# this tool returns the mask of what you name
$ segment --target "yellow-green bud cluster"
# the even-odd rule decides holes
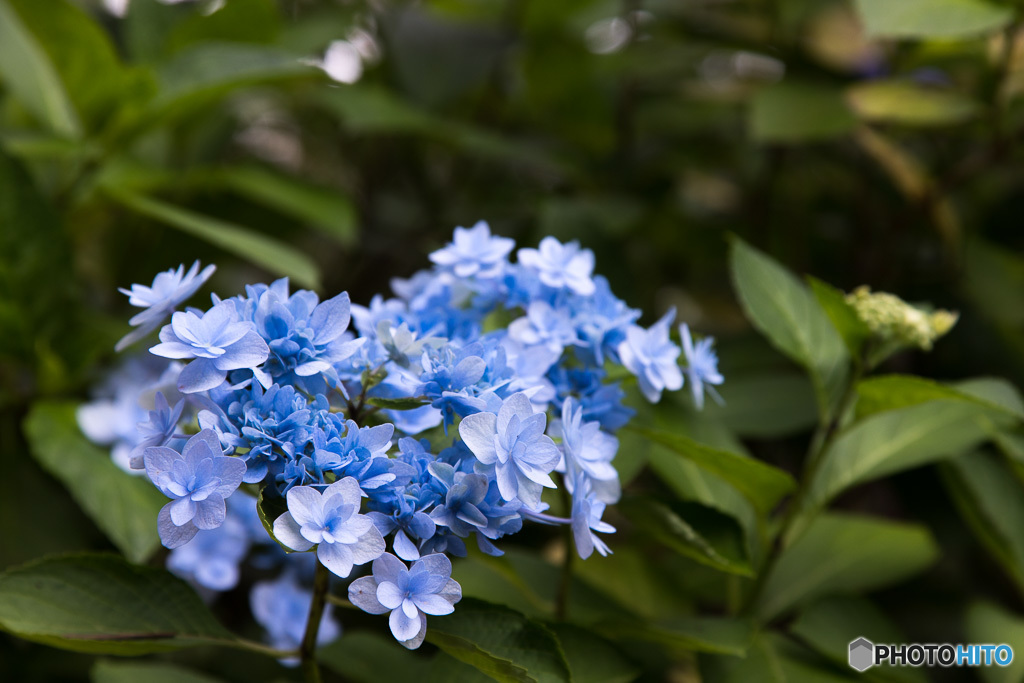
[[[959,317],[957,313],[944,310],[928,311],[912,306],[893,294],[882,292],[872,293],[868,286],[861,286],[846,296],[846,300],[852,307],[874,336],[885,342],[894,342],[908,346],[913,346],[930,351],[935,340],[947,333],[954,325]]]

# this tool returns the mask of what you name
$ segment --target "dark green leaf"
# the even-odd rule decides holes
[[[958,400],[977,404],[1019,419],[1024,419],[1024,405],[1013,385],[1002,379],[982,378],[946,385],[925,378],[907,375],[889,375],[868,378],[857,385],[858,400],[855,413],[861,418],[882,412],[906,407],[934,400]]]
[[[256,507],[260,521],[270,537],[287,553],[294,553],[296,551],[280,542],[273,533],[273,525],[277,518],[288,511],[286,498],[279,495],[273,496],[265,496],[266,487],[262,487],[260,491],[257,501]]]
[[[448,654],[500,681],[536,681],[540,683],[570,680],[569,669],[556,638],[547,628],[508,608],[466,597],[457,605],[454,614],[430,620],[426,639]]]
[[[63,483],[84,511],[132,562],[141,562],[147,559],[159,545],[156,521],[160,508],[169,501],[143,476],[133,476],[123,471],[111,461],[110,453],[91,444],[79,430],[75,416],[76,404],[68,402],[42,402],[36,404],[25,421],[25,433],[32,447],[32,454],[43,467]]]
[[[982,0],[900,0],[896,3],[885,0],[855,0],[867,34],[871,37],[898,38],[943,38],[971,36],[994,31],[1006,25],[1014,16],[1011,8],[998,6]]]
[[[817,419],[814,387],[805,374],[794,371],[763,372],[730,374],[724,384],[717,388],[723,399],[722,406],[712,400],[707,402],[704,412],[707,419],[718,419],[738,436],[754,438],[778,438],[809,430],[816,424]]]
[[[82,133],[79,117],[54,66],[37,40],[30,32],[7,0],[0,0],[0,76],[6,89],[12,93],[24,107],[56,134],[70,138],[79,138]]]
[[[897,583],[929,566],[938,556],[938,549],[929,532],[922,526],[836,513],[818,516],[809,526],[804,534],[783,551],[767,578],[756,611],[763,620],[772,619],[812,599],[835,593],[857,593]]]
[[[674,617],[674,618],[643,622],[623,621],[601,624],[601,631],[614,640],[642,640],[660,643],[675,649],[737,656],[741,657],[746,654],[754,632],[753,625],[748,621],[734,618],[714,617]]]
[[[428,399],[424,397],[394,398],[372,397],[367,399],[367,403],[384,409],[401,411],[418,409],[428,404]]]
[[[961,513],[971,527],[979,541],[1000,563],[1022,591],[1024,591],[1024,540],[1019,533],[1024,524],[1024,489],[1005,463],[983,453],[972,453],[952,460],[942,466],[943,479]]]
[[[760,683],[840,683],[860,680],[850,668],[848,673],[840,673],[827,662],[815,657],[806,649],[776,633],[763,633],[755,636],[746,657],[742,659],[735,657],[721,657],[707,658],[706,665],[701,667],[702,681],[709,683],[749,683],[753,681]]]
[[[320,662],[346,679],[360,683],[377,683],[381,681],[409,681],[417,678],[426,662],[399,644],[390,634],[382,635],[366,631],[346,632],[343,636],[331,644],[319,649],[317,655]]]
[[[196,213],[154,199],[108,187],[107,194],[123,205],[141,214],[211,243],[252,262],[273,273],[288,277],[296,284],[313,289],[320,288],[320,275],[318,267],[308,256],[287,244],[265,235],[233,224]]]
[[[855,310],[846,302],[845,295],[842,291],[812,276],[807,276],[807,280],[818,303],[828,316],[832,323],[843,339],[851,356],[855,358],[859,356],[864,342],[870,335],[870,331],[866,325],[857,315]]]
[[[248,199],[299,219],[338,241],[341,245],[351,245],[356,241],[358,233],[358,219],[352,201],[339,191],[313,185],[258,166],[226,168],[217,174],[220,181]]]
[[[738,490],[761,512],[770,511],[782,497],[795,488],[795,483],[790,475],[760,461],[734,453],[705,446],[681,435],[634,427],[627,428],[689,460],[698,466],[722,478]]]
[[[749,120],[750,135],[756,142],[793,143],[827,139],[842,136],[852,131],[856,125],[856,118],[845,102],[841,91],[824,86],[787,83],[764,88],[754,96],[751,105]]]
[[[723,572],[750,577],[755,574],[746,559],[734,556],[725,549],[719,550],[703,535],[674,510],[667,505],[645,498],[633,498],[625,500],[618,505],[630,522],[660,543],[688,558]]]
[[[0,628],[20,637],[55,647],[83,652],[135,655],[203,644],[232,644],[233,636],[217,622],[199,597],[188,585],[165,570],[132,565],[113,555],[80,554],[43,559],[0,574]]]
[[[581,683],[627,683],[636,679],[640,672],[639,668],[622,654],[615,645],[594,633],[581,627],[566,623],[553,623],[548,626],[557,636],[569,667],[572,680]]]
[[[820,416],[830,415],[848,373],[849,357],[844,341],[809,289],[794,276],[775,261],[738,239],[733,239],[731,254],[731,268],[733,280],[741,303],[752,322],[778,349],[808,370],[817,392]]]
[[[90,673],[92,683],[138,683],[142,681],[146,683],[217,683],[222,680],[172,663],[121,661],[101,659],[94,664]]]
[[[1024,618],[1007,610],[1003,607],[986,602],[979,601],[972,604],[966,613],[965,634],[967,642],[978,643],[1009,644],[1015,653],[1024,651]],[[979,667],[978,671],[984,683],[1019,683],[1024,677],[1024,658],[1016,657],[1007,667],[997,666]]]

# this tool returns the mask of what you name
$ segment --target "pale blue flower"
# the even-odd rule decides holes
[[[595,490],[602,499],[609,503],[615,502],[619,496],[618,472],[611,463],[617,452],[619,444],[615,437],[602,431],[598,422],[583,422],[583,409],[573,398],[567,398],[563,405],[561,421],[553,422],[551,432],[557,436],[561,436],[564,459],[562,470],[569,474],[567,484],[577,481],[579,475],[591,479]]]
[[[241,495],[229,498],[227,502],[227,516],[221,526],[215,529],[200,531],[191,541],[173,550],[167,558],[167,568],[173,573],[209,590],[218,591],[230,590],[237,585],[239,577],[239,565],[248,552],[250,545],[250,532],[246,524],[243,508],[247,506],[254,509],[256,501],[252,497]]]
[[[178,433],[178,429],[185,403],[184,399],[180,399],[173,408],[168,403],[162,392],[156,392],[155,397],[155,403],[154,410],[148,412],[148,421],[138,423],[137,430],[138,443],[131,453],[129,464],[132,469],[144,469],[144,459],[143,455],[146,448],[167,445],[176,438],[185,438],[182,434]]]
[[[355,565],[365,564],[380,556],[385,550],[384,540],[370,517],[359,513],[362,492],[357,481],[349,476],[328,486],[322,494],[313,486],[296,486],[287,492],[288,511],[277,518],[274,524],[274,535],[282,544],[296,551],[306,551],[317,545],[317,556],[321,563],[339,577],[347,577]]]
[[[595,498],[590,490],[590,483],[585,477],[580,477],[575,481],[572,510],[571,526],[575,543],[579,556],[583,559],[587,559],[595,549],[604,557],[611,553],[607,545],[593,532],[613,533],[617,530],[609,524],[600,520],[607,504]]]
[[[289,650],[298,648],[304,637],[312,600],[312,591],[300,585],[292,572],[287,572],[276,580],[256,582],[250,596],[250,607],[255,618],[266,630],[269,642],[275,648]],[[340,637],[341,629],[333,615],[333,608],[329,603],[324,610],[317,636],[317,645],[324,645]],[[282,660],[282,664],[293,665],[298,661],[294,659]]]
[[[693,399],[698,409],[702,409],[704,404],[704,394],[705,390],[721,404],[722,399],[716,390],[710,385],[719,385],[724,382],[724,378],[718,370],[718,358],[712,347],[714,342],[714,337],[706,337],[693,344],[688,325],[684,323],[679,328],[686,364],[685,373],[690,382]]]
[[[647,330],[635,325],[630,325],[626,331],[626,338],[619,345],[617,351],[623,365],[637,377],[639,386],[645,397],[652,403],[659,401],[663,390],[675,391],[682,388],[684,380],[682,372],[678,364],[680,349],[669,340],[669,328],[675,316],[674,307]]]
[[[525,393],[519,392],[503,401],[498,413],[482,412],[465,417],[459,425],[459,434],[480,463],[482,472],[494,472],[502,498],[507,501],[518,499],[527,507],[535,509],[539,506],[542,487],[556,488],[549,475],[559,463],[559,452],[551,438],[545,435],[546,417],[543,413],[536,413]]]
[[[115,350],[120,351],[154,331],[177,306],[192,296],[215,272],[217,266],[209,265],[199,274],[199,261],[195,261],[186,274],[183,266],[157,274],[150,287],[134,283],[129,291],[120,287],[119,291],[129,297],[129,303],[133,306],[147,308],[130,319],[129,324],[137,328],[124,337],[117,343]]]
[[[533,270],[545,285],[558,289],[565,287],[581,295],[587,296],[595,293],[595,284],[591,276],[594,266],[594,253],[587,249],[581,249],[579,243],[575,241],[563,244],[553,237],[544,237],[537,249],[524,248],[518,251],[518,259],[520,264]]]
[[[212,529],[222,525],[226,515],[225,499],[237,489],[245,472],[245,465],[240,459],[222,455],[219,437],[213,430],[204,430],[188,439],[181,454],[168,447],[151,447],[144,451],[144,463],[147,474],[160,491],[173,500],[162,508],[158,517],[158,529],[163,545],[172,549],[180,546],[192,539],[199,529]]]
[[[160,333],[161,343],[149,349],[153,354],[172,359],[195,359],[182,370],[178,378],[178,389],[184,393],[194,393],[213,389],[224,381],[229,370],[244,369],[253,369],[267,360],[270,350],[266,343],[256,332],[252,323],[238,319],[235,305],[228,300],[216,305],[201,316],[191,311],[173,313],[171,324],[164,327]]]
[[[501,237],[492,237],[487,222],[479,221],[471,229],[456,227],[454,231],[453,242],[444,248],[431,253],[429,257],[432,262],[441,266],[452,269],[455,275],[461,278],[477,277],[482,278],[492,278],[500,276],[508,255],[514,247],[514,240]]]
[[[582,343],[578,336],[567,311],[554,308],[543,301],[534,301],[528,305],[526,316],[513,321],[508,327],[508,334],[510,338],[528,347],[543,345],[558,357],[566,347]]]
[[[461,587],[451,576],[451,562],[442,554],[428,555],[415,562],[409,569],[397,558],[389,554],[383,554],[373,562],[373,575],[354,580],[349,588],[349,599],[354,605],[371,614],[381,614],[390,611],[389,625],[394,636],[402,645],[410,649],[418,648],[423,642],[426,631],[426,615],[445,615],[454,612],[454,606],[462,597]]]

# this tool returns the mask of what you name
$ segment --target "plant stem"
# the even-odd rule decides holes
[[[318,634],[328,594],[330,572],[325,566],[317,562],[315,572],[313,594],[310,610],[303,639],[299,649],[301,665],[307,683],[320,683],[322,679],[316,660],[316,647]]]
[[[853,370],[847,380],[841,397],[830,419],[822,423],[816,431],[811,441],[802,476],[797,490],[789,504],[784,518],[775,537],[767,557],[758,574],[744,604],[742,613],[749,616],[760,599],[768,577],[776,565],[783,550],[792,542],[795,530],[794,525],[803,510],[805,501],[820,465],[837,434],[843,418],[849,410],[856,395],[856,388],[864,372],[864,362],[859,358],[855,358],[853,365]]]
[[[574,550],[571,525],[564,525],[563,530],[565,545],[565,553],[555,605],[555,615],[558,620],[563,621],[567,619],[569,599],[572,581],[572,569]],[[563,476],[559,489],[567,513],[571,513],[572,502],[565,485]]]

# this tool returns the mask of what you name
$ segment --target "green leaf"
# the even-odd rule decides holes
[[[71,138],[78,138],[82,136],[81,123],[55,68],[43,49],[8,2],[0,0],[0,75],[7,90],[11,92],[24,107],[56,134]]]
[[[858,680],[852,670],[847,669],[850,673],[838,673],[830,663],[813,657],[813,653],[777,633],[768,632],[755,635],[746,658],[728,657],[718,657],[702,659],[701,680],[707,683],[749,683],[753,681],[760,683],[850,683]]]
[[[999,563],[1016,583],[1019,590],[1024,591],[1024,541],[1019,530],[1024,527],[1024,490],[1013,473],[1004,462],[984,453],[972,453],[944,463],[941,470],[945,484],[962,515],[974,532],[978,540]]]
[[[44,3],[33,0],[8,0],[45,51],[75,109],[89,130],[100,130],[109,121],[117,110],[131,103],[143,101],[152,96],[155,88],[148,73],[137,69],[129,69],[122,64],[107,32],[88,13],[66,0],[50,0]]]
[[[754,634],[753,624],[743,619],[720,617],[674,617],[653,621],[635,622],[627,620],[602,624],[600,629],[606,636],[615,640],[639,640],[659,643],[675,649],[736,656],[741,657],[745,656]]]
[[[843,99],[842,92],[837,89],[821,86],[787,83],[767,87],[759,91],[752,100],[749,118],[749,129],[751,137],[758,142],[781,143],[793,143],[835,138],[851,132],[857,124],[856,118]]]
[[[667,448],[674,453],[691,461],[698,466],[722,478],[738,490],[761,512],[769,512],[781,498],[795,488],[795,483],[790,475],[781,470],[749,457],[703,445],[681,435],[629,426],[629,430]]]
[[[814,387],[805,374],[795,371],[761,371],[754,373],[734,373],[729,375],[727,381],[717,388],[723,399],[723,405],[709,400],[704,409],[705,420],[718,420],[738,436],[753,438],[778,438],[806,431],[815,426],[817,419]]]
[[[400,645],[390,634],[384,635],[366,631],[346,631],[342,637],[317,651],[317,658],[324,665],[348,680],[360,683],[376,683],[383,681],[415,680],[425,664],[424,660]]]
[[[820,515],[810,524],[805,533],[783,551],[767,578],[756,611],[760,618],[767,621],[813,599],[835,593],[856,593],[894,584],[926,568],[938,557],[938,549],[927,529],[922,526],[836,513]]]
[[[143,680],[147,683],[218,683],[223,680],[172,663],[123,661],[100,659],[93,666],[90,673],[92,683],[138,683]]]
[[[877,414],[855,424],[841,434],[826,451],[811,483],[807,499],[808,508],[820,507],[844,490],[856,484],[960,454],[973,448],[995,432],[994,418],[999,415],[990,408],[963,401],[935,400]]]
[[[849,654],[849,643],[857,637],[864,637],[875,643],[906,643],[906,636],[870,600],[852,596],[835,596],[816,601],[802,611],[790,627],[790,633],[798,637],[818,652],[842,666],[847,666]],[[872,671],[874,675],[895,681],[928,681],[921,670],[910,667],[887,667]]]
[[[296,284],[313,289],[320,289],[320,275],[318,267],[309,257],[287,244],[260,233],[251,231],[240,226],[196,213],[150,198],[108,186],[104,190],[113,199],[131,210],[206,241],[252,262],[275,274],[289,277]]]
[[[262,44],[273,42],[281,25],[277,3],[272,0],[230,0],[213,12],[201,11],[193,11],[182,21],[174,26],[167,37],[167,49],[172,52],[176,52],[188,46],[221,42],[232,42]]]
[[[135,655],[203,644],[233,644],[233,636],[217,622],[199,597],[188,585],[165,570],[132,565],[113,555],[81,554],[42,559],[0,574],[0,628],[20,637],[54,647],[82,652]]]
[[[540,683],[570,680],[569,669],[556,637],[544,626],[511,609],[467,597],[461,601],[453,614],[431,620],[426,639],[448,654],[501,682],[536,681]]]
[[[130,561],[144,562],[159,545],[156,520],[161,507],[169,501],[145,477],[133,476],[123,471],[111,461],[109,452],[90,443],[79,430],[76,419],[76,404],[69,402],[41,402],[34,405],[24,424],[25,433],[31,445],[31,453],[45,469],[62,482],[85,512]]]
[[[920,126],[932,126],[958,124],[973,118],[980,111],[980,105],[956,92],[926,87],[912,82],[889,80],[876,80],[853,85],[847,91],[847,99],[856,113],[864,119],[871,122],[893,123]]]
[[[274,534],[273,529],[273,525],[277,518],[288,511],[286,498],[282,496],[265,497],[266,486],[263,486],[258,494],[256,507],[258,516],[264,528],[268,534],[287,554],[298,552],[279,541]]]
[[[870,331],[865,323],[859,318],[851,305],[846,302],[845,294],[840,290],[812,276],[805,276],[818,303],[825,312],[840,335],[846,345],[851,357],[859,357],[865,340],[870,336]]]
[[[1015,654],[1024,650],[1024,618],[1001,607],[987,602],[979,601],[972,604],[967,611],[964,629],[967,643],[982,643],[1007,644],[1011,646]],[[1024,677],[1024,658],[1015,656],[1013,661],[1006,667],[999,666],[981,667],[977,669],[984,683],[1019,683]]]
[[[855,0],[867,34],[872,38],[944,38],[967,37],[995,31],[1007,25],[1013,17],[1013,10],[1009,7],[998,6],[981,0],[901,0],[894,2],[887,0]]]
[[[751,577],[755,574],[745,559],[728,555],[724,548],[721,553],[709,539],[703,535],[674,510],[667,505],[645,498],[630,498],[619,503],[620,508],[630,522],[659,542],[683,556],[720,571],[741,576]]]
[[[1013,385],[1005,380],[997,378],[978,378],[948,385],[924,378],[907,375],[889,375],[868,378],[857,385],[858,400],[855,411],[859,418],[935,400],[963,401],[986,407],[996,412],[1001,412],[1012,418],[1024,420],[1024,404]]]
[[[844,341],[809,289],[794,276],[771,258],[738,239],[733,239],[731,254],[731,268],[734,284],[743,308],[755,326],[782,352],[807,369],[815,386],[821,418],[830,415],[848,373],[849,357]]]
[[[553,623],[548,626],[558,638],[570,671],[572,680],[577,682],[598,683],[627,683],[636,679],[640,672],[639,667],[624,656],[613,643],[608,641],[589,630],[567,623]]]
[[[336,190],[316,186],[262,167],[250,166],[224,169],[217,174],[220,181],[240,194],[253,201],[304,221],[324,234],[333,238],[340,244],[348,246],[354,244],[358,235],[358,220],[353,202]]]
[[[392,398],[376,397],[371,397],[367,399],[367,403],[384,409],[401,411],[418,409],[428,404],[429,400],[425,397]]]

